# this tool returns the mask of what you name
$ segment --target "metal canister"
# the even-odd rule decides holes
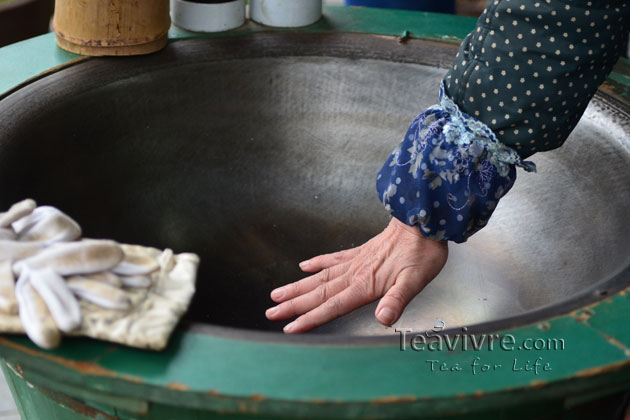
[[[250,0],[250,16],[252,20],[265,25],[277,27],[299,27],[311,25],[319,20],[322,16],[322,0]]]

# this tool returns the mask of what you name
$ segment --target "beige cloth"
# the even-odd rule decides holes
[[[131,300],[131,307],[125,311],[105,309],[80,299],[82,318],[81,326],[70,334],[110,341],[134,347],[158,350],[165,348],[169,338],[179,320],[188,308],[195,290],[195,284],[199,258],[196,254],[186,253],[174,255],[171,250],[161,251],[157,249],[133,245],[121,245],[124,252],[149,256],[159,262],[160,269],[151,274],[152,284],[147,288],[122,288]],[[18,315],[0,314],[0,333],[25,333]]]

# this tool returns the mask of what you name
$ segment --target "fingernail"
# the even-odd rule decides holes
[[[271,293],[271,298],[275,300],[283,298],[285,294],[284,290],[281,288],[280,288],[273,290]]]
[[[286,333],[288,333],[292,331],[295,326],[295,322],[293,322],[286,325],[283,330]]]
[[[277,306],[275,307],[269,308],[266,312],[266,316],[272,316],[276,313],[278,309]]]
[[[304,261],[299,264],[300,268],[305,268],[310,262],[310,260],[305,260],[307,261]]]
[[[395,318],[395,313],[390,309],[386,307],[384,307],[378,312],[377,317],[379,321],[387,325],[391,325],[394,322]]]

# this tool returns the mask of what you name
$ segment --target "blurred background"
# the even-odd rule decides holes
[[[54,0],[0,0],[0,47],[47,32],[49,29],[50,22],[54,8]]]
[[[0,0],[0,47],[48,32],[50,28],[50,22],[54,7],[54,0]],[[324,4],[340,6],[347,5],[377,7],[386,7],[413,10],[420,10],[447,13],[455,13],[472,16],[478,16],[482,10],[486,0],[358,0],[324,0]]]
[[[45,33],[50,30],[50,23],[54,7],[54,0],[0,0],[0,47]],[[487,0],[349,0],[324,0],[324,4],[338,6],[356,6],[405,9],[406,10],[416,10],[443,13],[452,13],[467,16],[478,17],[483,9]],[[626,57],[630,57],[630,47],[626,45]]]

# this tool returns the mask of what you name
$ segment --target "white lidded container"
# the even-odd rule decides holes
[[[322,16],[322,0],[250,0],[250,18],[257,22],[268,26],[281,27],[298,27],[311,25],[319,20]]]
[[[174,24],[183,29],[195,32],[222,32],[242,26],[245,22],[246,14],[246,0],[199,0],[195,1],[189,0],[171,0],[171,17]]]

